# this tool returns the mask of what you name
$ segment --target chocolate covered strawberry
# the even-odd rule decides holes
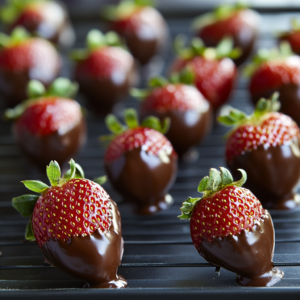
[[[74,77],[79,84],[80,90],[86,97],[89,103],[96,112],[103,114],[110,112],[115,104],[120,101],[127,94],[130,87],[134,84],[136,77],[136,73],[134,60],[132,56],[129,52],[122,48],[122,44],[120,39],[116,33],[110,32],[104,35],[98,30],[91,30],[87,36],[87,49],[74,51],[71,56],[76,62]]]
[[[155,55],[160,53],[166,46],[168,39],[168,27],[163,17],[156,9],[152,7],[153,1],[149,0],[126,0],[120,2],[119,6],[108,6],[102,13],[103,17],[110,22],[111,29],[117,32],[124,37],[131,52],[136,59],[143,65],[147,64]]]
[[[74,31],[72,27],[66,10],[62,4],[55,1],[45,0],[6,0],[7,4],[1,8],[0,13],[1,20],[6,23],[9,30],[10,31],[19,26],[26,28],[31,34],[44,38],[57,45],[65,47],[70,46],[73,44],[75,36]]]
[[[299,55],[300,55],[300,22],[296,19],[292,19],[291,22],[291,27],[290,31],[280,33],[278,36],[279,41],[286,41],[289,43],[291,47],[293,52]]]
[[[60,58],[55,48],[46,40],[39,38],[30,37],[24,29],[20,28],[16,28],[9,37],[4,34],[0,34],[0,93],[3,97],[7,105],[11,107],[18,104],[26,98],[26,93],[28,82],[31,80],[38,80],[47,86],[57,77],[60,71],[61,63]]]
[[[242,174],[242,178],[238,181],[234,182],[231,174],[227,169],[220,167],[221,172],[213,168],[210,169],[209,176],[204,177],[199,184],[198,188],[198,192],[202,193],[202,198],[193,198],[189,197],[183,204],[179,218],[185,220],[190,220],[190,232],[193,243],[199,253],[207,261],[220,268],[224,268],[237,274],[236,282],[244,286],[252,286],[256,287],[271,286],[283,278],[284,274],[280,269],[274,267],[273,259],[275,242],[274,237],[274,229],[272,220],[268,211],[263,208],[260,202],[251,191],[242,187],[248,177],[244,170],[238,169]]]
[[[259,22],[259,18],[257,13],[240,4],[234,5],[224,5],[217,7],[214,11],[198,17],[193,23],[192,27],[198,37],[200,37],[208,47],[216,47],[221,40],[226,37],[231,37],[234,42],[234,46],[240,48],[242,53],[240,57],[233,59],[238,66],[245,61],[251,52],[255,43],[257,36]]]
[[[188,159],[187,153],[191,147],[196,146],[209,131],[212,124],[212,112],[211,105],[195,87],[191,85],[193,81],[193,77],[191,73],[186,72],[179,74],[173,74],[169,80],[162,77],[153,78],[148,82],[149,90],[133,90],[131,94],[139,97],[142,101],[140,109],[142,117],[153,115],[157,116],[162,121],[168,117],[171,122],[170,127],[166,135],[172,144],[179,156]]]
[[[170,73],[175,72],[179,72],[187,68],[194,74],[194,84],[203,95],[211,104],[214,110],[218,109],[222,105],[227,101],[234,86],[237,74],[237,68],[233,62],[229,57],[233,58],[240,56],[240,50],[236,48],[232,49],[232,40],[227,38],[221,41],[217,48],[206,48],[203,43],[199,38],[194,38],[188,48],[184,48],[184,41],[183,36],[178,36],[175,42],[176,49],[179,56],[174,62],[171,67]]]
[[[127,126],[121,125],[113,114],[106,117],[106,123],[113,135],[101,138],[110,141],[104,157],[105,167],[109,178],[114,188],[123,196],[126,201],[130,202],[134,205],[136,213],[143,214],[152,214],[162,209],[168,208],[172,203],[172,197],[167,192],[175,181],[177,170],[177,156],[170,142],[163,135],[166,131],[168,127],[168,119],[161,124],[158,118],[150,117],[146,118],[139,126],[137,118],[136,111],[132,109],[127,109],[124,113],[125,122]]]
[[[71,98],[76,92],[77,85],[71,83],[68,79],[60,78],[54,81],[47,91],[39,81],[30,81],[28,88],[28,93],[29,99],[14,108],[6,111],[5,116],[9,119],[15,120],[13,129],[15,138],[17,143],[21,149],[32,162],[42,167],[46,165],[51,159],[55,159],[62,165],[74,155],[84,143],[86,138],[86,124],[79,104]]]
[[[257,196],[266,208],[275,209],[293,209],[299,205],[299,197],[296,193],[300,179],[300,131],[297,125],[289,116],[276,112],[280,104],[277,100],[279,94],[274,94],[271,100],[262,99],[258,102],[255,110],[253,114],[249,116],[240,111],[233,109],[228,114],[219,118],[220,123],[234,127],[229,133],[226,145],[226,158],[227,164],[233,173],[238,168],[242,168],[248,173],[248,180],[247,185]]]
[[[300,125],[300,116],[298,112],[300,109],[300,57],[293,54],[288,43],[286,42],[282,42],[279,48],[269,49],[271,50],[263,49],[259,50],[257,55],[253,59],[253,61],[245,68],[244,72],[246,76],[250,77],[250,81],[249,88],[253,103],[256,104],[261,97],[267,98],[275,91],[279,91],[280,95],[279,100],[281,103],[280,111],[292,117]]]
[[[37,180],[27,180],[22,182],[28,189],[41,195],[24,195],[13,199],[12,204],[23,216],[30,217],[25,236],[27,240],[36,241],[43,253],[46,262],[63,271],[86,282],[86,287],[95,288],[124,288],[127,284],[126,280],[116,273],[123,255],[123,242],[121,226],[121,218],[116,204],[102,187],[104,180],[103,176],[93,181],[84,178],[84,173],[81,167],[71,159],[70,164],[70,170],[61,178],[60,167],[56,161],[52,161],[47,168],[47,173],[51,186]]]

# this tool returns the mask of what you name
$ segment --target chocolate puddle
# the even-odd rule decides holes
[[[124,249],[124,244],[122,236],[121,223],[121,217],[119,211],[115,202],[111,200],[112,206],[112,223],[108,232],[102,234],[99,229],[89,236],[72,236],[68,241],[56,240],[50,240],[41,247],[44,254],[45,260],[55,267],[79,279],[86,281],[85,287],[92,288],[124,288],[127,284],[126,280],[121,276],[117,274],[117,270],[121,263]]]
[[[273,223],[269,212],[265,209],[265,215],[262,215],[260,222],[253,227],[251,231],[244,230],[238,235],[230,235],[221,239],[222,238],[214,238],[212,243],[205,240],[201,243],[199,251],[200,255],[204,257],[209,262],[215,265],[228,270],[237,274],[236,280],[240,285],[258,287],[268,287],[273,285],[284,277],[284,272],[277,268],[274,268],[273,258],[275,241]]]

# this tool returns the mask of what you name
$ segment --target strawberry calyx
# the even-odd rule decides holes
[[[270,61],[279,60],[284,60],[289,57],[295,55],[292,51],[290,44],[286,41],[282,41],[279,46],[280,47],[269,49],[261,48],[263,49],[258,50],[257,55],[253,56],[252,62],[245,66],[243,70],[243,75],[248,78],[252,76],[255,72],[261,65]]]
[[[42,101],[48,97],[55,96],[65,98],[72,98],[77,93],[78,87],[78,83],[72,82],[68,79],[64,78],[58,78],[52,82],[52,83],[47,90],[42,83],[36,80],[32,80],[28,83],[27,90],[28,99],[24,101],[20,104],[15,107],[16,108],[6,110],[4,115],[6,119],[10,120],[14,120],[20,117],[29,106],[34,103],[38,101]]]
[[[237,13],[248,8],[245,4],[238,2],[235,4],[230,4],[222,5],[217,7],[211,12],[200,16],[195,19],[192,24],[192,29],[196,31],[197,31],[206,26],[212,24],[228,19]]]
[[[275,112],[279,111],[280,107],[280,103],[278,100],[280,93],[276,92],[268,99],[261,98],[256,105],[254,112],[250,115],[247,115],[243,112],[237,109],[231,108],[227,114],[222,115],[218,117],[218,121],[222,124],[226,126],[234,126],[227,135],[228,136],[240,126],[246,124],[258,125],[263,122],[264,118],[268,113]]]
[[[237,47],[233,49],[233,39],[229,37],[226,37],[220,41],[216,48],[210,47],[206,47],[202,40],[198,37],[194,38],[190,41],[190,45],[186,46],[187,42],[187,39],[185,35],[179,34],[175,39],[174,43],[174,47],[176,52],[182,59],[187,60],[191,59],[194,57],[199,56],[203,57],[208,60],[218,60],[227,57],[234,59],[238,58],[242,54],[241,49]]]
[[[166,118],[161,122],[157,117],[151,116],[146,117],[139,125],[138,117],[137,113],[135,109],[125,109],[124,112],[124,120],[126,125],[121,124],[118,120],[116,116],[112,114],[107,115],[105,119],[106,126],[110,130],[112,134],[110,135],[100,136],[100,140],[106,144],[111,142],[115,137],[120,135],[129,129],[142,128],[148,128],[153,129],[163,134],[167,132],[170,126],[170,119]]]
[[[0,13],[0,17],[1,21],[7,24],[12,24],[21,13],[23,11],[30,5],[36,3],[49,1],[47,0],[6,0],[6,5],[1,8]]]
[[[72,158],[69,163],[70,163],[70,168],[61,178],[61,171],[59,165],[56,161],[51,161],[49,165],[46,170],[48,178],[52,187],[61,186],[73,179],[84,179],[84,172],[80,165],[76,163]],[[23,217],[31,217],[35,206],[36,203],[40,196],[38,195],[24,195],[12,199],[12,205],[16,210],[20,212]],[[44,194],[50,187],[46,184],[38,180],[26,180],[22,182],[26,188],[36,193],[40,194]],[[30,241],[35,241],[35,237],[33,231],[31,218],[30,219],[26,228],[25,234],[25,238]],[[96,184],[103,185],[106,181],[106,176],[102,176],[93,180]]]
[[[290,28],[291,27],[290,31],[279,32],[277,35],[278,38],[283,37],[300,31],[300,21],[298,19],[294,18],[292,18],[291,20],[291,24]]]
[[[190,67],[186,67],[180,72],[173,72],[170,76],[169,78],[164,78],[166,77],[160,76],[152,77],[148,82],[148,87],[150,88],[144,89],[131,88],[130,92],[131,96],[132,96],[140,100],[144,100],[147,97],[152,93],[153,89],[167,86],[167,85],[171,84],[175,85],[180,84],[189,85],[193,85],[195,80],[195,76]]]
[[[5,33],[0,33],[0,49],[9,48],[11,48],[20,44],[21,43],[26,41],[31,38],[31,36],[27,30],[20,26],[18,26],[12,31],[11,35],[3,34]]]
[[[234,183],[233,178],[229,170],[223,167],[220,167],[221,172],[214,168],[210,168],[209,176],[205,176],[200,182],[198,186],[198,192],[202,193],[202,197],[198,198],[194,198],[190,197],[184,201],[182,206],[180,209],[182,214],[178,218],[183,220],[187,220],[191,219],[193,210],[196,204],[200,201],[211,196],[229,186],[233,186],[240,187],[246,182],[247,178],[247,173],[242,169],[237,169],[242,173],[242,178]]]
[[[115,32],[114,31],[110,31],[105,34],[104,34],[100,31],[96,29],[91,29],[87,35],[86,40],[86,49],[81,49],[73,50],[70,54],[71,59],[75,60],[76,61],[81,61],[87,59],[90,54],[94,51],[105,47],[120,47],[124,49],[126,49],[126,47],[119,35]]]
[[[113,22],[116,21],[125,19],[129,17],[133,14],[140,9],[144,7],[149,6],[153,7],[155,3],[154,2],[153,0],[123,0],[117,5],[110,5],[105,7],[102,12],[101,15],[105,20]]]

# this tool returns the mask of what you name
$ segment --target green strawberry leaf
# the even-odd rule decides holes
[[[113,114],[109,114],[105,119],[105,121],[106,125],[111,132],[116,135],[123,133],[126,129],[126,127],[121,124]]]
[[[222,184],[223,185],[225,185],[223,186],[229,185],[233,183],[233,178],[229,170],[223,167],[220,167],[221,172]]]
[[[98,48],[105,44],[105,39],[104,35],[98,30],[94,29],[90,31],[89,30],[86,41],[87,47],[89,50],[93,50]]]
[[[242,185],[246,182],[247,178],[247,173],[242,169],[238,169],[238,172],[239,170],[242,174],[242,178],[241,179],[237,181],[232,183],[232,185],[239,187],[244,186]]]
[[[28,217],[32,215],[34,208],[34,207],[36,203],[39,198],[39,196],[35,195],[24,195],[12,199],[12,205],[16,210],[20,212],[23,217]]]
[[[161,132],[161,125],[160,121],[157,117],[151,116],[146,117],[144,120],[143,120],[141,125],[143,126],[141,127],[150,128],[156,130],[160,132]]]
[[[93,179],[93,181],[101,186],[106,183],[107,179],[107,177],[106,176],[103,176]]]
[[[149,87],[155,88],[156,87],[163,87],[169,83],[169,81],[168,80],[161,76],[156,76],[158,77],[154,77],[150,79],[148,83]]]
[[[61,97],[70,98],[71,98],[77,93],[78,89],[78,84],[76,83],[71,82],[69,79],[65,78],[58,78],[54,80],[50,86],[47,92],[48,95]]]
[[[84,171],[83,170],[81,166],[77,163],[75,163],[76,169],[75,177],[78,179],[84,179],[85,177]]]
[[[26,227],[25,234],[25,236],[26,240],[34,242],[32,241],[36,241],[33,230],[32,226],[32,222],[31,219],[30,219]]]
[[[50,182],[52,186],[57,186],[60,180],[61,175],[61,171],[59,165],[56,161],[51,161],[49,165],[48,167],[47,165],[47,175]]]
[[[198,192],[202,192],[202,193],[206,190],[207,190],[208,181],[209,177],[207,176],[205,176],[200,182],[198,186]]]
[[[44,86],[40,81],[34,80],[30,80],[27,87],[27,94],[30,99],[37,98],[42,96],[46,94],[46,90]]]
[[[161,123],[161,127],[160,132],[165,135],[169,130],[170,128],[171,123],[171,119],[168,117],[166,117]]]
[[[30,190],[37,193],[42,193],[46,191],[49,187],[49,186],[40,181],[36,180],[26,180],[21,182]]]
[[[140,99],[142,100],[147,97],[151,94],[151,90],[147,89],[143,89],[131,88],[130,91],[130,95],[140,100]]]
[[[128,127],[128,128],[132,129],[138,127],[139,125],[137,113],[135,109],[126,109],[124,112],[124,118],[125,122]]]

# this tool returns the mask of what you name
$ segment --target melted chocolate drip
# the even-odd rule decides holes
[[[260,146],[256,149],[239,156],[234,157],[233,162],[228,162],[228,166],[234,176],[238,176],[237,171],[238,168],[244,169],[247,173],[247,180],[244,186],[252,191],[255,196],[259,199],[265,208],[272,209],[294,209],[300,204],[299,195],[295,194],[299,185],[300,179],[300,157],[299,140],[297,139],[288,144],[274,147],[272,146],[265,150],[264,146]]]
[[[48,165],[51,160],[56,160],[61,166],[68,160],[73,157],[76,152],[82,147],[85,142],[86,138],[86,124],[83,116],[80,121],[71,128],[64,132],[56,131],[55,133],[45,136],[39,136],[33,134],[25,128],[21,128],[20,127],[18,131],[14,126],[14,132],[15,138],[20,148],[25,155],[35,164],[41,168],[45,169],[45,165]]]
[[[172,203],[172,198],[167,193],[175,180],[177,172],[177,156],[172,154],[165,157],[166,161],[165,162],[158,156],[149,154],[141,148],[136,148],[127,152],[113,162],[105,163],[106,172],[113,186],[124,198],[127,201],[134,205],[134,211],[139,214],[152,214],[162,209],[166,209]]]
[[[289,116],[300,126],[300,113],[299,115],[300,107],[300,87],[299,85],[291,84],[284,84],[279,88],[275,90],[269,90],[264,93],[260,95],[252,95],[252,101],[255,105],[257,103],[259,99],[264,98],[268,98],[276,91],[280,92],[279,93],[279,100],[281,104],[280,111],[281,112]]]
[[[164,120],[166,118],[170,118],[171,124],[170,128],[166,134],[166,136],[172,144],[175,150],[180,158],[192,147],[197,145],[210,130],[212,126],[213,119],[213,115],[211,106],[209,105],[206,109],[197,111],[196,110],[180,111],[171,111],[163,113],[153,112],[146,113],[149,115],[153,115],[157,116],[160,120]],[[145,113],[141,114],[146,117]]]
[[[121,276],[116,273],[120,265],[124,249],[124,244],[122,236],[121,223],[121,217],[119,211],[115,202],[111,200],[112,206],[112,223],[108,232],[102,234],[98,228],[93,234],[86,236],[72,236],[68,241],[58,240],[50,240],[41,247],[45,257],[45,261],[50,263],[53,266],[79,279],[86,281],[85,287],[96,288],[124,288],[127,284],[126,280]]]
[[[215,265],[236,273],[237,275],[237,283],[245,286],[262,287],[271,286],[283,278],[284,274],[280,269],[274,267],[273,259],[275,242],[274,237],[274,232],[273,223],[269,212],[265,209],[265,215],[262,215],[260,222],[253,227],[251,231],[244,230],[238,235],[230,235],[223,238],[214,238],[212,243],[205,240],[201,243],[199,251],[200,255],[204,257],[207,261]]]

